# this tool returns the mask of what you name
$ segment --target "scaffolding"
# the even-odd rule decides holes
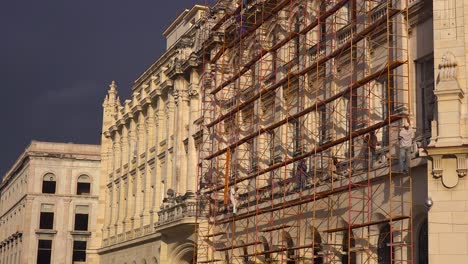
[[[408,32],[408,0],[220,0],[203,3],[211,9],[199,23],[201,48],[198,53],[203,65],[200,84],[201,99],[201,115],[197,146],[199,153],[198,173],[196,249],[194,263],[413,263],[412,204],[411,172],[404,173],[398,165],[398,138],[400,127],[410,120]]]

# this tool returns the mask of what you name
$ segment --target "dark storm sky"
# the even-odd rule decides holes
[[[203,4],[201,0],[42,0],[23,0],[19,1],[0,1],[0,112],[2,116],[0,136],[0,178],[7,171],[31,140],[99,144],[101,128],[101,104],[111,80],[115,79],[118,85],[119,93],[123,99],[130,94],[131,84],[165,49],[165,40],[161,33],[184,8],[189,8],[194,4]]]

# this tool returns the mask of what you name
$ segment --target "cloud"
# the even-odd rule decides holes
[[[93,83],[77,83],[63,89],[53,90],[48,90],[39,95],[34,101],[34,105],[60,105],[79,104],[86,103],[86,100],[96,101],[96,98],[103,98],[105,95],[105,89]]]

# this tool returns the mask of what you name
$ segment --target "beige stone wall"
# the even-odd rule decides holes
[[[468,263],[468,195],[467,182],[465,177],[467,166],[466,158],[468,151],[464,146],[467,141],[467,100],[465,94],[468,88],[467,77],[468,47],[468,2],[457,0],[434,0],[433,4],[434,10],[434,51],[435,65],[434,74],[437,80],[435,92],[437,97],[438,116],[433,123],[433,127],[437,128],[431,139],[431,147],[427,149],[431,159],[428,169],[428,196],[433,200],[433,205],[429,212],[429,245],[430,263]]]
[[[0,186],[1,209],[0,214],[1,233],[0,238],[2,245],[0,252],[0,259],[6,263],[36,263],[39,239],[52,239],[52,263],[61,263],[65,264],[72,263],[73,245],[73,240],[87,240],[89,249],[91,233],[96,231],[97,203],[100,163],[100,146],[57,143],[39,142],[33,141],[11,169],[5,176]],[[75,209],[77,205],[85,205],[89,207],[89,213],[88,232],[74,232],[74,223]],[[53,230],[39,230],[39,224],[41,207],[44,203],[53,206],[54,220]],[[87,195],[77,195],[77,178],[85,174],[91,178],[91,193]],[[42,194],[43,177],[47,174],[53,174],[56,178],[56,194]]]
[[[183,13],[168,30],[168,42],[173,42],[175,36],[178,40],[147,70],[135,81],[132,96],[122,103],[117,96],[117,88],[115,83],[111,84],[103,105],[102,174],[98,223],[100,230],[93,241],[93,245],[99,254],[102,263],[112,263],[113,259],[124,262],[139,261],[138,258],[143,258],[149,263],[152,258],[166,259],[172,252],[175,241],[167,245],[168,250],[160,256],[150,252],[155,243],[160,243],[160,238],[150,238],[165,231],[166,225],[181,221],[194,213],[193,198],[196,188],[196,164],[197,156],[194,136],[198,126],[194,123],[199,117],[199,88],[198,61],[191,56],[196,43],[197,33],[193,24],[193,19],[198,20],[204,8],[196,5],[193,9]],[[174,232],[193,222],[193,219],[176,228]],[[194,230],[192,225],[185,233],[192,234]]]

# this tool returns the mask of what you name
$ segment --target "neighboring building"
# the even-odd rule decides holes
[[[60,264],[75,263],[89,263],[87,251],[91,235],[95,231],[97,210],[100,167],[100,145],[86,145],[67,143],[54,143],[33,141],[3,178],[0,188],[0,263],[34,263],[43,264],[56,263]]]
[[[429,257],[430,263],[468,263],[468,179],[466,175],[468,168],[467,164],[468,146],[468,103],[466,95],[468,91],[467,67],[468,59],[468,1],[458,0],[433,0],[434,12],[433,17],[434,33],[434,58],[435,68],[434,72],[428,70],[428,74],[433,78],[430,83],[422,82],[421,90],[426,91],[425,83],[434,88],[435,97],[434,104],[435,111],[431,126],[432,132],[431,142],[427,150],[430,160],[428,167],[428,195],[434,205],[429,211],[428,223],[429,229]]]
[[[256,1],[219,0],[210,10],[210,14],[201,28],[203,38],[203,79],[201,83],[203,128],[210,133],[203,136],[200,159],[200,210],[206,218],[199,222],[198,263],[428,263],[428,236],[431,241],[431,254],[442,256],[437,263],[450,263],[442,258],[448,254],[462,254],[452,257],[452,263],[465,263],[468,250],[467,190],[447,193],[439,183],[431,183],[430,193],[443,195],[435,197],[428,224],[428,178],[433,181],[424,155],[434,129],[430,120],[439,120],[439,131],[434,150],[428,149],[429,153],[437,153],[437,146],[453,141],[461,147],[466,141],[459,118],[465,117],[467,106],[463,94],[467,87],[465,80],[467,7],[466,1],[398,0],[347,0],[342,1],[302,0],[290,1],[270,0]],[[451,154],[441,163],[437,163],[435,176],[441,176],[451,184],[466,172],[466,149],[449,148]],[[435,81],[446,82],[443,90],[435,90],[438,97],[437,108],[434,92]],[[410,166],[399,166],[400,156],[407,153]],[[445,218],[443,213],[433,214],[433,210],[451,212],[451,218]],[[453,206],[435,201],[454,198]],[[461,87],[456,88],[456,64],[460,69],[458,75]],[[415,133],[415,145],[411,143],[411,130]],[[442,55],[450,51],[455,55],[447,54],[440,65]],[[453,154],[459,155],[458,166]],[[404,130],[409,120],[411,128]],[[453,225],[444,225],[449,220]]]
[[[190,10],[185,10],[169,27],[163,34],[167,39],[167,51],[135,81],[132,96],[121,105],[117,92],[116,84],[112,82],[103,106],[102,166],[100,187],[99,232],[93,242],[93,247],[99,255],[99,259],[93,259],[93,263],[178,263],[191,263],[194,257],[194,240],[196,173],[197,152],[196,147],[198,110],[200,105],[198,92],[199,72],[199,59],[192,53],[198,38],[196,25],[205,10],[204,6],[195,6]]]

